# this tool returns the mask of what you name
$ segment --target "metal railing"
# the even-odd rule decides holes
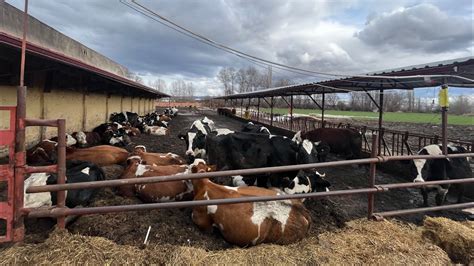
[[[361,126],[353,125],[349,123],[335,123],[324,121],[324,127],[331,128],[351,128],[361,132],[363,140],[362,149],[369,154],[372,150],[371,145],[371,136],[377,134],[381,139],[381,155],[409,155],[414,154],[426,146],[432,144],[439,144],[442,138],[437,135],[430,135],[382,128],[382,131],[374,127]],[[271,114],[253,111],[250,111],[250,120],[261,123],[266,125],[270,125],[292,131],[308,131],[323,127],[322,121],[312,117],[291,117],[287,116],[273,115],[273,120],[271,123]],[[456,145],[464,147],[468,151],[474,152],[474,143],[455,139],[448,139],[448,141]],[[237,116],[244,118],[244,116],[237,113]]]
[[[217,177],[226,177],[237,175],[264,174],[308,169],[357,164],[370,164],[370,170],[368,178],[369,187],[365,188],[301,194],[290,194],[274,196],[244,197],[239,198],[204,200],[159,203],[78,208],[70,209],[64,206],[57,206],[50,209],[41,209],[23,208],[22,213],[28,217],[55,217],[62,220],[69,215],[78,215],[99,214],[117,212],[145,210],[165,208],[174,208],[191,207],[207,205],[233,204],[237,203],[271,201],[290,199],[316,198],[362,194],[368,194],[368,218],[379,219],[386,216],[400,215],[441,209],[449,209],[474,207],[474,202],[433,207],[375,213],[374,194],[386,192],[392,189],[411,188],[432,185],[451,184],[474,183],[474,178],[468,178],[453,180],[444,180],[419,183],[376,184],[376,164],[391,161],[421,159],[449,158],[472,157],[474,153],[442,155],[386,156],[376,156],[374,151],[370,158],[363,159],[283,166],[213,172],[164,176],[125,179],[87,182],[70,184],[61,184],[29,187],[25,193],[35,193],[61,191],[77,189],[84,189],[110,187],[171,181],[182,180],[188,180]],[[376,148],[378,139],[376,135],[372,139],[372,147]]]

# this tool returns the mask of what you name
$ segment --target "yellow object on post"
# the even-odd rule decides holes
[[[443,85],[442,84],[441,89],[439,92],[439,103],[440,107],[444,108],[448,108],[449,106],[448,85]]]

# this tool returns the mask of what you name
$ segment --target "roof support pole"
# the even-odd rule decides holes
[[[383,116],[383,104],[384,96],[383,91],[381,88],[379,91],[379,114],[378,127],[379,135],[377,149],[378,147],[378,155],[381,155],[382,147],[381,143],[384,137],[384,134],[382,126]]]
[[[377,103],[377,102],[372,96],[366,89],[362,89],[366,92],[367,95],[378,109],[380,109],[379,103]]]
[[[274,102],[274,98],[272,95],[270,102],[271,113],[270,116],[270,125],[273,126],[273,108]]]
[[[322,125],[321,125],[323,129],[325,126],[325,119],[324,115],[325,111],[325,92],[323,87],[322,100],[321,116],[322,121]]]
[[[23,34],[21,52],[20,76],[19,85],[17,88],[17,105],[15,127],[15,147],[14,174],[13,191],[14,191],[13,210],[12,240],[16,242],[24,239],[24,218],[21,212],[24,204],[24,182],[26,170],[25,131],[26,103],[26,97],[27,89],[24,83],[26,52],[26,43],[28,24],[28,0],[25,0],[24,14],[23,19]]]
[[[283,97],[285,96],[281,96],[281,97],[285,103],[286,103],[288,107],[290,107],[290,103]]]
[[[259,122],[259,114],[260,102],[260,98],[257,98],[257,122]]]
[[[448,96],[447,91],[449,86],[445,84],[441,86],[441,89],[439,103],[441,105],[442,109],[442,138],[442,151],[444,155],[448,154],[447,147],[447,133],[448,113],[447,115],[448,109]]]
[[[293,131],[293,95],[291,95],[290,98],[290,131]]]
[[[244,99],[242,97],[240,105],[240,117],[244,117],[243,114],[243,103]]]

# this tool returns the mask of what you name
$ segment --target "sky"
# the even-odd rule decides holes
[[[474,48],[473,0],[313,0],[258,0],[189,0],[157,1],[137,0],[142,4],[179,24],[211,39],[247,53],[276,62],[310,70],[340,74],[356,74],[469,56],[473,56]],[[146,83],[161,78],[169,84],[178,78],[193,82],[197,89],[196,95],[219,95],[224,92],[216,76],[222,67],[248,67],[253,63],[201,43],[168,28],[133,10],[116,0],[83,0],[79,1],[61,0],[31,0],[29,6],[29,13],[50,26],[125,66],[142,77]],[[274,79],[287,78],[299,83],[317,81],[311,77],[275,70],[273,74]],[[23,10],[23,0],[6,0],[7,2]],[[452,93],[474,94],[467,89],[453,89]],[[429,96],[432,90],[425,90]]]

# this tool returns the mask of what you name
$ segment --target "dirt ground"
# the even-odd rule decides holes
[[[158,245],[189,246],[203,249],[207,251],[227,249],[231,246],[222,239],[217,232],[210,235],[202,233],[193,223],[191,219],[191,208],[169,209],[99,215],[92,215],[80,217],[68,227],[70,232],[86,236],[96,236],[103,237],[121,245],[141,246],[150,225],[151,231],[149,242]],[[305,203],[311,213],[313,224],[308,238],[316,237],[325,232],[335,232],[344,228],[347,221],[367,216],[367,195],[357,195],[345,197],[334,197],[330,199],[315,200],[309,199]],[[132,149],[134,145],[145,145],[150,152],[171,152],[184,156],[185,143],[176,136],[180,133],[184,132],[194,120],[207,116],[214,121],[218,128],[227,128],[238,131],[244,123],[217,115],[211,111],[204,111],[200,112],[181,110],[178,116],[170,122],[170,136],[158,136],[142,135],[132,138],[132,143],[126,149]],[[366,168],[354,166],[342,166],[318,170],[326,173],[326,177],[332,183],[331,190],[337,190],[366,187],[368,182],[368,173]],[[421,206],[422,200],[417,190],[394,190],[387,193],[376,195],[375,200],[376,211],[382,211],[413,208]],[[46,219],[36,220],[28,219],[26,243],[39,243],[45,241],[52,230],[54,222]],[[116,195],[111,187],[100,191],[91,205],[96,206],[135,204],[142,203],[137,199],[129,199]],[[458,211],[444,211],[425,214],[431,216],[443,216],[460,221],[468,220],[468,216]],[[377,174],[377,184],[405,182],[402,178],[379,172]],[[119,176],[123,168],[117,165],[104,168],[108,179],[114,179]],[[423,220],[424,214],[416,214],[397,218],[402,221],[420,225]],[[334,156],[331,160],[338,160]],[[430,200],[434,205],[434,199]]]

